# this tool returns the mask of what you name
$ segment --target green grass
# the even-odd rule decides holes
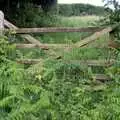
[[[75,32],[77,33],[48,33],[40,35],[37,35],[36,38],[40,40],[43,43],[74,43],[82,39],[90,34],[91,33],[81,33]],[[92,23],[94,23],[94,21],[98,20],[99,17],[95,16],[88,16],[84,17],[59,17],[59,22],[56,22],[56,26],[59,27],[85,27],[92,26]]]
[[[86,46],[86,48],[82,48],[78,49],[76,48],[71,51],[67,52],[63,52],[65,51],[61,49],[57,49],[55,50],[56,54],[60,55],[62,54],[64,59],[67,60],[71,59],[75,60],[86,59],[108,59],[110,55],[111,56],[114,57],[113,53],[109,52],[107,48],[108,41],[109,37],[109,35],[105,35],[101,37],[101,38]],[[57,43],[61,44],[62,43],[71,44],[81,40],[82,39],[86,36],[88,36],[91,34],[89,33],[45,33],[47,34],[37,35],[36,37],[38,40],[39,38],[42,43]],[[83,17],[62,17],[57,23],[56,21],[56,26],[75,27],[83,27],[92,26],[92,22],[93,23],[100,18],[96,16],[87,16]],[[25,59],[26,58],[40,58],[40,57],[44,58],[48,58],[50,57],[49,55],[47,56],[44,51],[37,49],[33,49],[29,50],[29,49],[27,50],[22,50]],[[104,48],[105,49],[101,49],[99,48],[100,46]],[[98,50],[97,48],[98,46]]]
[[[92,59],[96,60],[103,59],[109,59],[109,56],[111,56],[111,58],[115,56],[112,55],[112,51],[111,53],[107,48],[100,49],[102,48],[95,49],[97,48],[93,48],[89,47],[91,48],[87,47],[89,48],[82,48],[76,49],[76,48],[72,50],[72,51],[65,54],[64,55],[64,59],[67,60],[88,60]]]
[[[103,67],[89,67],[85,65],[78,63],[65,63],[65,61],[74,60],[88,60],[110,59],[114,59],[115,55],[114,51],[108,48],[107,47],[109,36],[105,35],[100,38],[87,46],[82,48],[75,48],[70,51],[65,51],[62,49],[56,49],[55,52],[57,55],[62,54],[63,56],[63,60],[58,60],[50,59],[50,55],[48,55],[43,51],[39,49],[32,49],[22,50],[23,58],[44,58],[44,63],[40,63],[32,66],[27,70],[31,79],[32,83],[36,84],[40,87],[44,88],[44,90],[48,90],[50,94],[49,94],[51,106],[52,112],[55,120],[62,120],[60,119],[67,120],[80,120],[78,119],[85,120],[120,120],[120,109],[119,104],[120,104],[119,100],[120,95],[118,91],[120,90],[119,81],[115,81],[114,77],[113,81],[102,83],[92,79],[93,74],[105,74],[106,70],[111,76],[112,71],[118,75],[115,68],[120,68],[119,66],[114,68],[114,67],[109,70]],[[55,34],[46,34],[42,36],[38,36],[37,38],[41,38],[43,43],[73,43],[80,40],[82,36],[87,34],[79,33],[61,33]],[[89,16],[89,17],[79,18],[81,17],[62,18],[61,22],[57,25],[70,26],[86,26],[90,25],[90,23],[97,19]],[[52,50],[47,52],[49,53],[53,52]],[[22,55],[17,54],[20,56]],[[44,98],[43,101],[44,104]]]
[[[62,20],[61,18],[59,26],[72,27],[85,27],[86,26],[87,28],[88,25],[91,26],[91,23],[95,23],[93,22],[99,19],[99,17],[97,16],[78,16],[74,17],[62,17]]]

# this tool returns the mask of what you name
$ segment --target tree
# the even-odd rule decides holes
[[[38,1],[38,5],[39,3],[43,9],[43,10],[48,11],[51,7],[56,5],[57,4],[57,0],[40,0],[40,3],[39,0]]]
[[[105,15],[105,12],[104,7],[95,6],[88,4],[62,4],[58,5],[59,7],[59,14],[63,16],[73,16],[88,15],[98,15],[96,16],[102,15],[102,17],[104,13]]]
[[[105,7],[108,15],[106,17],[105,15],[105,19],[102,21],[102,25],[108,25],[119,24],[120,22],[120,4],[118,0],[103,0],[105,3]],[[114,33],[114,35],[118,40],[120,37],[120,30],[119,26],[111,33]]]
[[[26,4],[30,3],[38,5],[42,5],[40,6],[44,9],[42,10],[48,11],[53,5],[57,4],[57,0],[1,0],[0,3],[0,8],[4,11],[6,11],[4,12],[11,10],[12,9],[16,10],[14,9],[20,9],[21,7],[25,7],[26,5]]]

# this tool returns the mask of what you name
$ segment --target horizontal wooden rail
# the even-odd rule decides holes
[[[67,44],[69,45],[65,44],[41,44],[43,45],[37,44],[38,45],[34,44],[16,44],[16,47],[19,48],[39,48],[47,50],[47,49],[52,48],[66,48],[67,49],[68,48],[69,49],[82,47],[96,40],[101,37],[101,36],[110,32],[116,27],[117,27],[117,25],[113,25],[115,26],[108,27],[98,32],[96,32],[92,35],[74,44],[71,45]]]
[[[28,34],[24,34],[20,36],[25,39],[29,42],[33,44],[41,44],[40,41],[36,40],[35,38]],[[19,28],[8,21],[6,20],[4,20],[4,24],[7,28],[16,30],[19,29]]]
[[[41,45],[37,44],[39,45],[35,44],[15,44],[16,48],[21,48],[19,49],[26,48],[40,48],[46,50],[50,49],[47,47],[49,46],[43,45]]]
[[[99,81],[104,82],[111,80],[111,79],[108,75],[102,74],[97,74],[93,75],[93,78],[91,78]]]
[[[39,44],[35,45],[37,44],[15,44],[16,46],[16,48],[21,48],[19,49],[26,48],[39,48],[45,50],[51,49],[62,48],[68,48],[72,46],[68,44],[41,44],[43,45]]]
[[[115,60],[68,60],[70,61],[65,61],[63,62],[68,63],[77,64],[75,63],[80,64],[85,64],[89,66],[99,66],[103,67],[101,66],[105,67],[112,66],[110,65],[114,64]],[[26,64],[35,64],[41,62],[41,59],[22,59],[20,60],[15,60],[19,63]]]
[[[65,32],[96,32],[101,30],[105,28],[101,27],[103,28],[95,27],[89,27],[85,28],[84,26],[84,28],[80,28],[76,27],[75,28],[71,27],[51,27],[47,28],[23,28],[15,29],[15,33],[19,34],[32,33],[50,33]]]
[[[73,48],[78,48],[78,46],[76,46],[73,44],[74,45],[68,44],[36,44],[38,45],[34,44],[21,44],[17,43],[16,45],[15,43],[16,48],[23,49],[24,48],[28,49],[33,48],[39,48],[45,50],[54,49],[58,49],[56,48],[61,49],[65,49],[63,50],[67,49],[65,50],[71,50]],[[99,49],[104,48],[108,48],[109,46],[108,47],[104,46],[97,46],[96,48],[96,46],[93,48]]]
[[[18,59],[17,58],[16,62],[22,64],[36,64],[40,62],[43,62],[43,59],[20,59],[22,60]]]
[[[18,27],[9,22],[10,21],[4,20],[4,26],[10,29],[16,29],[14,30],[18,29]]]
[[[70,63],[76,63],[83,64],[87,64],[89,66],[97,66],[106,67],[110,66],[114,64],[115,60],[70,60]]]

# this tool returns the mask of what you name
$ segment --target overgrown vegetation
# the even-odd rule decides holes
[[[120,87],[120,53],[119,49],[112,49],[106,48],[107,44],[108,35],[104,36],[97,42],[85,48],[76,48],[71,50],[64,54],[64,50],[55,50],[55,54],[62,53],[63,57],[63,60],[54,60],[44,51],[36,49],[34,50],[20,50],[16,49],[13,43],[18,38],[11,35],[7,36],[0,37],[0,120],[120,120],[120,92],[119,94]],[[60,18],[45,12],[41,9],[31,7],[34,4],[29,4],[31,5],[17,12],[20,18],[17,20],[17,16],[11,17],[12,21],[16,21],[19,26],[24,26],[28,27],[31,26],[35,27],[54,26],[70,26],[74,27],[81,26],[87,26],[92,24],[89,24],[97,18],[88,16],[83,18],[75,17],[76,18],[71,17],[69,18],[63,17],[61,20]],[[81,38],[85,36],[77,33],[72,34],[66,34],[62,33],[60,36],[59,34],[53,35],[52,34],[46,35],[34,35],[38,38],[42,38],[41,42],[54,43],[67,43],[69,44],[74,43]],[[111,59],[115,59],[116,61],[114,65],[110,67],[102,67],[98,68],[94,67],[90,67],[76,62],[74,63],[68,62],[71,60],[87,60],[90,59],[97,59],[95,60],[103,59],[107,60]],[[26,58],[40,58],[38,57],[44,58],[44,62],[41,62],[35,65],[29,65],[29,66],[18,64],[16,61],[17,58],[21,59]],[[108,75],[113,79],[110,81],[102,82],[94,80],[94,73],[99,73]],[[120,14],[118,12],[120,9],[117,9],[117,17],[116,15],[116,11],[112,11],[107,19],[107,20],[111,21],[110,23],[119,23],[118,18]],[[97,49],[92,47],[99,47],[103,45],[103,48],[99,48]],[[63,36],[66,39],[62,39]],[[50,53],[52,51],[47,51]],[[118,36],[115,37],[118,39]]]
[[[104,85],[90,79],[92,74],[90,69],[86,66],[81,65],[76,63],[77,64],[68,64],[61,61],[52,60],[48,60],[43,64],[40,63],[27,69],[24,69],[23,66],[16,64],[16,62],[10,61],[13,59],[9,56],[15,52],[15,48],[8,44],[4,38],[1,38],[1,44],[0,44],[2,56],[5,60],[0,63],[1,68],[0,73],[0,81],[1,85],[0,90],[0,118],[4,120],[29,120],[27,119],[33,120],[38,119],[45,120],[49,119],[50,120],[62,120],[60,119],[67,120],[65,119],[73,120],[77,120],[81,119],[86,120],[86,119],[95,120],[96,117],[100,120],[108,119],[109,118],[114,120],[119,119],[119,87],[118,82],[119,84],[119,79],[111,83],[104,83]]]
[[[113,10],[108,10],[108,17],[105,18],[105,24],[111,25],[112,24],[118,24],[118,26],[111,34],[113,35],[115,43],[116,42],[119,46],[120,42],[120,4],[118,0],[106,0],[106,2],[107,2],[105,6],[108,8],[110,4],[111,5],[113,6]],[[115,49],[117,55],[116,58],[116,62],[113,67],[112,67],[108,69],[108,73],[113,79],[118,81],[119,83],[120,77],[119,78],[120,70],[119,72],[120,67],[120,63],[119,65],[120,61],[119,57],[120,55],[120,51],[119,47]]]

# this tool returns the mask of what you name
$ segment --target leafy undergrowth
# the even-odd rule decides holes
[[[87,67],[79,64],[68,64],[61,61],[57,62],[52,60],[48,61],[47,61],[43,64],[38,64],[32,67],[27,70],[29,74],[33,77],[36,83],[39,81],[41,86],[47,90],[49,91],[49,97],[51,106],[50,108],[51,120],[62,120],[60,119],[67,120],[80,120],[78,119],[87,120],[100,120],[109,119],[116,120],[120,118],[119,113],[120,115],[119,106],[120,97],[119,90],[120,89],[119,82],[119,77],[117,80],[114,76],[112,81],[103,84],[98,82],[91,79],[90,80],[91,73]],[[118,77],[119,73],[117,71],[116,76]],[[120,67],[119,65],[118,68]]]
[[[17,57],[24,58],[20,51],[16,51],[14,47],[7,42],[8,38],[6,37],[0,39],[0,82],[0,119],[3,120],[62,120],[97,120],[106,120],[104,119],[113,120],[119,120],[120,116],[120,96],[119,92],[120,88],[119,77],[120,73],[119,68],[120,68],[119,59],[119,55],[118,53],[117,61],[114,66],[109,68],[105,71],[108,75],[112,76],[112,81],[110,82],[101,83],[93,79],[91,79],[93,74],[92,68],[85,65],[74,63],[66,63],[62,60],[56,61],[58,60],[45,60],[45,62],[34,65],[26,69],[24,65],[20,65],[12,61]],[[85,59],[92,58],[96,59],[103,55],[102,51],[98,49],[98,50],[86,48],[76,50],[74,56],[68,55],[71,57],[65,57],[70,59],[74,58],[78,59],[83,58]],[[36,54],[32,54],[32,59],[33,58],[40,53]],[[27,58],[31,56],[27,55],[29,56],[25,58]],[[79,55],[81,57],[76,57]],[[107,53],[104,56],[106,57]]]
[[[63,60],[56,60],[50,59],[50,55],[47,55],[45,51],[36,49],[26,50],[16,50],[14,46],[7,43],[8,37],[0,38],[0,120],[120,120],[120,92],[119,94],[120,87],[120,56],[119,51],[106,48],[93,48],[93,46],[98,47],[103,44],[104,40],[107,40],[106,35],[105,38],[103,36],[103,41],[91,45],[84,48],[74,49],[70,51],[64,53],[64,50],[54,50],[63,55]],[[95,68],[89,67],[85,65],[78,63],[68,63],[64,61],[73,60],[87,60],[94,59],[98,60],[101,59],[116,59],[116,63],[112,66],[108,68]],[[44,62],[34,65],[29,66],[17,64],[15,61],[16,58],[25,59],[39,58],[43,58]],[[80,36],[74,32],[74,35],[69,37],[65,39],[61,39],[61,42],[57,39],[53,39],[54,36],[52,36],[49,43],[65,43],[63,42],[70,43],[75,42]],[[111,81],[107,81],[103,83],[94,79],[92,79],[94,73],[100,73],[109,75],[112,79]],[[48,39],[44,38],[44,42],[48,42],[49,37],[48,35]],[[13,42],[15,42],[17,38],[13,38]],[[72,24],[73,20],[67,25]],[[59,36],[55,34],[56,38]],[[75,38],[73,42],[72,37]],[[64,21],[65,25],[67,23]],[[64,38],[64,34],[62,37]],[[75,24],[78,25],[78,23]]]

